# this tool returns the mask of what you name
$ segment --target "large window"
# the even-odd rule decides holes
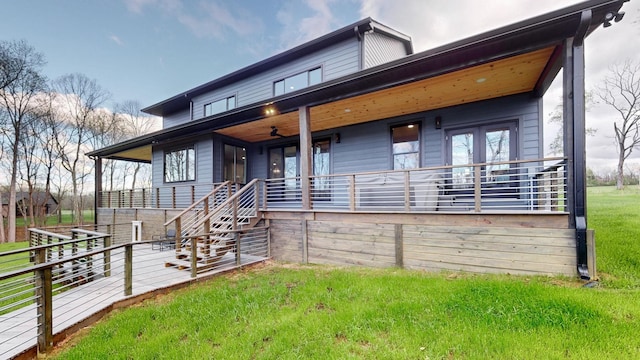
[[[193,147],[184,148],[165,152],[164,175],[165,182],[172,182],[191,181],[195,180],[195,151]]]
[[[320,83],[322,80],[322,69],[320,67],[307,71],[282,79],[278,81],[274,82],[274,96],[276,96],[291,92],[313,85]]]
[[[393,169],[395,170],[408,169],[414,169],[420,167],[420,129],[419,124],[411,123],[393,127],[391,129],[392,135]]]
[[[231,97],[224,98],[211,103],[205,104],[204,107],[204,115],[205,117],[236,108],[236,100],[235,96],[229,96]]]

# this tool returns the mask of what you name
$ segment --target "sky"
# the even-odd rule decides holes
[[[46,58],[45,75],[52,79],[71,73],[81,73],[95,80],[113,96],[107,107],[128,100],[135,100],[145,107],[298,45],[369,16],[386,25],[411,36],[415,53],[580,2],[573,0],[234,0],[19,0],[0,0],[0,40],[25,40]],[[612,64],[629,59],[640,61],[640,0],[632,0],[624,5],[625,17],[623,21],[605,29],[598,29],[585,43],[587,89],[593,89],[604,77]],[[594,104],[587,115],[587,125],[598,129],[596,135],[587,139],[587,157],[589,166],[605,171],[614,168],[616,159],[612,122],[615,115],[602,104]],[[545,115],[551,112],[561,97],[560,76],[545,97]],[[640,174],[640,148],[630,162],[630,168]],[[558,130],[548,125],[545,130],[547,138]]]

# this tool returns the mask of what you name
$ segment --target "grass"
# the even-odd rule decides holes
[[[588,188],[588,196],[587,201],[588,211],[587,215],[589,227],[595,229],[596,239],[597,270],[606,286],[614,288],[627,288],[640,289],[640,188],[633,186],[621,191],[615,190],[615,187],[602,187]]]
[[[73,220],[71,210],[63,210],[60,218],[55,214],[47,216],[45,226],[51,226],[63,224],[72,224],[76,223]],[[83,210],[83,223],[92,223],[94,220],[94,214],[93,210]],[[24,226],[25,220],[22,216],[16,217],[16,226],[19,227]]]
[[[361,359],[541,359],[569,358],[592,359],[640,359],[640,281],[640,238],[639,229],[640,191],[628,190],[621,193],[609,188],[589,188],[589,226],[596,229],[598,268],[603,285],[595,289],[582,287],[580,281],[558,277],[537,277],[434,273],[393,269],[372,269],[272,264],[240,271],[147,301],[140,305],[114,313],[62,347],[52,357],[62,359],[106,358],[123,359],[218,359]]]
[[[92,358],[137,359],[277,359],[460,359],[578,358],[582,359],[631,358],[640,356],[640,341],[636,338],[640,330],[640,304],[637,292],[581,288],[554,278],[465,275],[445,275],[393,269],[342,269],[319,266],[298,266],[294,269],[281,266],[266,266],[208,282],[115,314],[92,329],[87,337],[59,355],[59,359],[83,359],[90,353]]]

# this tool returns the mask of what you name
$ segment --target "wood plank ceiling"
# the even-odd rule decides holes
[[[467,103],[532,91],[539,79],[553,52],[553,46],[543,49],[471,67],[465,69],[362,95],[327,103],[310,108],[311,128],[312,132],[335,128]],[[294,136],[299,134],[298,123],[298,113],[294,112],[269,116],[259,120],[218,130],[215,132],[249,142],[256,142],[274,139],[271,135],[271,126],[277,126],[279,135]]]

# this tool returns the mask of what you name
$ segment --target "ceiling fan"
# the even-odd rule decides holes
[[[278,133],[278,130],[276,126],[271,126],[271,129],[270,136],[274,137],[276,136],[284,138],[285,136],[281,134]]]

